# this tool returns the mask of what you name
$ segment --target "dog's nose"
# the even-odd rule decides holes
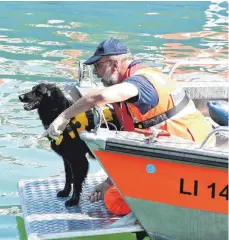
[[[24,100],[25,96],[26,95],[22,94],[20,95],[19,96],[19,100],[22,101]]]

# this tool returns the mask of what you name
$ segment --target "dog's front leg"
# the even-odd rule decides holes
[[[89,166],[87,158],[86,159],[85,155],[80,155],[82,156],[78,156],[77,159],[73,159],[71,163],[72,163],[71,165],[73,180],[73,192],[72,196],[69,200],[65,202],[65,206],[70,207],[76,205],[78,205],[80,199],[80,195],[82,191],[82,185],[87,175]]]
[[[57,193],[57,197],[68,197],[71,191],[71,183],[73,182],[72,175],[71,166],[68,160],[64,158],[63,157],[65,172],[65,184],[64,189],[60,191]]]

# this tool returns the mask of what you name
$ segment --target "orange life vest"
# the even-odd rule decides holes
[[[212,129],[211,125],[206,120],[202,114],[195,107],[193,101],[189,99],[185,92],[182,88],[178,88],[177,82],[154,68],[138,64],[128,68],[124,78],[125,79],[133,75],[140,75],[146,77],[155,89],[158,95],[159,101],[157,105],[144,114],[141,113],[138,107],[133,104],[128,102],[114,103],[113,106],[119,120],[125,131],[135,131],[135,129],[150,129],[152,126],[166,131],[172,135],[178,136],[201,144]]]

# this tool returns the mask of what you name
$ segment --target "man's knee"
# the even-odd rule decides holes
[[[109,211],[117,215],[125,215],[131,212],[131,210],[116,188],[113,186],[106,191],[106,192],[104,196],[104,201],[106,206]]]

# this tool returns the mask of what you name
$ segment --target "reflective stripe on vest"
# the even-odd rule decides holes
[[[190,100],[188,96],[185,93],[185,95],[181,101],[179,102],[177,106],[175,106],[171,109],[166,112],[159,115],[150,119],[146,120],[142,122],[134,123],[134,125],[136,128],[140,128],[143,129],[148,128],[159,124],[162,123],[162,124],[169,119],[170,119],[185,108],[188,104]]]

